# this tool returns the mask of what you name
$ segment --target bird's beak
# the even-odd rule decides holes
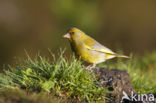
[[[67,34],[63,35],[64,38],[68,38],[69,39],[70,38],[70,34],[69,33],[65,33]]]

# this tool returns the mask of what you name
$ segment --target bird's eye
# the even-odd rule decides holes
[[[69,33],[72,35],[75,33],[73,32]]]

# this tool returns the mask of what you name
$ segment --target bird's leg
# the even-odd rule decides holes
[[[92,71],[94,67],[95,68],[97,66],[95,65],[97,64],[93,63],[89,70]]]
[[[91,65],[89,65],[84,69],[89,70],[91,66]]]
[[[93,68],[95,68],[96,64],[90,64],[92,65],[88,65],[86,68],[86,70],[92,71]]]
[[[96,66],[95,62],[92,66],[92,68],[95,68]]]

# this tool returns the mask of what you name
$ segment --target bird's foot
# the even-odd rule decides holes
[[[85,69],[92,72],[93,71],[93,67],[94,69],[96,65],[94,64],[87,66]]]

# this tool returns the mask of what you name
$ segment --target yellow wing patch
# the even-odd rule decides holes
[[[90,46],[86,45],[85,46],[87,49],[96,51],[104,53],[111,55],[115,55],[115,53],[114,53],[108,49],[107,50],[101,49],[91,48]]]

